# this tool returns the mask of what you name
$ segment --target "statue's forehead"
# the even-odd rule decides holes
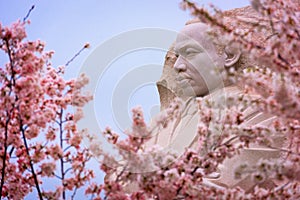
[[[207,31],[209,30],[209,26],[205,24],[201,23],[196,23],[187,25],[179,32],[178,37],[179,38],[189,38],[189,37],[195,40],[201,39],[199,40],[201,40],[205,38],[206,35],[207,37]]]
[[[207,46],[210,41],[210,37],[208,37],[207,31],[209,31],[209,26],[205,24],[201,23],[194,23],[196,24],[191,24],[187,25],[181,30],[177,36],[176,41],[175,47],[178,48],[182,47],[180,46],[192,45],[192,44],[203,47],[207,47]]]

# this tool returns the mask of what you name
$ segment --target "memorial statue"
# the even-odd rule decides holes
[[[243,88],[234,83],[225,75],[224,70],[228,70],[232,69],[239,70],[241,74],[243,69],[253,67],[257,67],[257,64],[248,60],[245,52],[236,45],[227,44],[221,39],[214,36],[213,29],[209,26],[197,20],[193,20],[186,25],[179,33],[175,42],[166,56],[166,62],[161,80],[157,83],[160,94],[162,112],[176,96],[183,100],[183,107],[179,115],[169,122],[165,128],[159,127],[154,127],[151,138],[146,147],[157,144],[167,149],[171,149],[175,150],[180,154],[184,152],[186,148],[197,148],[198,137],[197,132],[199,117],[199,105],[198,98],[202,98],[202,102],[212,102],[220,105],[216,109],[216,116],[221,117],[226,116],[227,107],[231,107],[229,100],[235,99],[244,94]],[[273,143],[271,148],[269,144],[251,145],[247,148],[242,149],[240,154],[226,160],[220,165],[217,173],[205,178],[205,183],[217,187],[224,187],[228,188],[239,187],[249,192],[255,187],[256,183],[248,176],[238,179],[235,178],[234,169],[243,163],[253,164],[257,163],[260,159],[279,159],[281,154],[275,147],[282,147],[284,138],[281,134],[272,138]],[[243,115],[243,120],[238,125],[242,127],[248,127],[258,125],[263,126],[267,126],[275,120],[276,116],[264,113],[254,107],[242,105],[238,106]],[[235,24],[236,28],[247,29],[247,23],[264,23],[250,7],[245,7],[227,11],[228,24]],[[223,132],[218,129],[219,124],[212,124],[211,126],[215,135],[210,135],[211,141]],[[270,29],[270,32],[259,33],[256,39],[262,41],[272,34]],[[273,181],[269,180],[262,183],[260,185],[267,188],[276,185]],[[239,143],[233,134],[227,141],[233,144]],[[252,100],[259,99],[259,96],[255,94],[245,94]],[[206,145],[208,149],[212,149],[214,144],[213,141]],[[235,23],[237,19],[246,22],[239,24]]]
[[[229,76],[231,69],[243,74],[245,69],[264,67],[249,58],[246,52],[236,44],[228,43],[223,38],[215,36],[214,29],[196,19],[188,22],[178,35],[174,43],[167,54],[162,76],[157,84],[160,95],[162,112],[149,128],[150,135],[147,139],[142,149],[149,153],[154,145],[159,145],[166,154],[169,150],[176,151],[179,156],[183,154],[187,148],[193,149],[202,156],[214,151],[218,146],[217,140],[223,136],[224,124],[227,118],[237,113],[241,114],[240,120],[235,123],[237,130],[257,127],[267,127],[275,121],[277,117],[263,112],[248,102],[259,101],[260,96],[254,93],[244,91],[242,84],[238,84]],[[251,166],[256,164],[262,159],[281,159],[282,155],[280,149],[284,144],[284,136],[271,134],[268,143],[264,141],[242,146],[238,154],[224,160],[218,167],[216,172],[203,177],[203,184],[211,187],[222,188],[232,188],[239,187],[249,193],[258,185],[265,188],[274,188],[277,184],[275,180],[265,179],[261,181],[256,181],[247,174],[236,179],[235,169],[244,164]],[[244,7],[223,12],[228,24],[245,31],[249,23],[257,23],[268,26],[255,12],[251,7]],[[205,142],[199,143],[201,139],[199,135],[201,127],[201,118],[206,117],[204,113],[207,106],[210,113],[210,118],[206,120],[208,124],[209,134],[205,135]],[[224,143],[229,146],[239,146],[242,142],[234,131],[232,134],[226,134]],[[138,166],[130,166],[125,160],[120,162],[120,168],[116,172],[124,170],[124,166],[133,169],[132,173],[142,173],[157,169],[142,169]],[[123,188],[125,192],[129,193],[139,190],[138,182],[124,180]],[[258,34],[253,39],[263,42],[272,34],[272,29]],[[117,176],[115,172],[106,176],[106,180],[115,180]],[[168,119],[168,115],[175,105],[176,114],[172,113]],[[160,116],[167,116],[166,118]]]

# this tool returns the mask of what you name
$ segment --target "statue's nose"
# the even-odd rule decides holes
[[[174,69],[178,72],[186,71],[187,67],[185,63],[184,63],[182,58],[179,56],[179,57],[175,63],[174,65]]]

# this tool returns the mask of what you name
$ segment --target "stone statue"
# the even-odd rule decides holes
[[[195,148],[197,141],[197,125],[199,121],[199,113],[197,101],[197,97],[201,97],[210,101],[216,101],[222,104],[223,108],[218,108],[218,112],[226,107],[226,103],[229,98],[243,94],[243,90],[225,77],[223,71],[232,68],[240,70],[257,64],[249,63],[246,55],[240,48],[222,42],[219,38],[214,38],[212,29],[207,25],[198,21],[192,21],[185,26],[179,33],[175,42],[166,56],[166,60],[165,65],[161,79],[157,84],[160,95],[161,103],[161,110],[165,110],[175,97],[179,97],[185,102],[182,110],[180,116],[171,121],[166,128],[162,129],[158,127],[153,131],[153,136],[146,146],[157,144],[165,148],[173,149],[180,153],[184,152],[185,148]],[[235,156],[231,159],[226,159],[220,167],[218,173],[205,179],[205,183],[218,187],[228,187],[230,188],[238,186],[242,188],[246,191],[252,190],[256,184],[248,176],[241,179],[235,179],[233,169],[244,162],[255,164],[259,159],[280,158],[280,153],[277,149],[270,148],[266,145],[253,145],[248,148],[241,151],[240,155]],[[267,126],[275,120],[276,116],[263,113],[254,108],[241,106],[240,109],[243,113],[244,117],[244,121],[238,126],[245,126],[262,125]],[[247,29],[247,23],[258,22],[263,23],[249,6],[224,12],[228,20],[228,24],[233,23],[235,19],[243,20],[246,24],[240,24],[238,28]],[[281,147],[283,136],[277,136],[273,140],[274,141],[273,147]],[[255,39],[262,40],[272,33],[263,33],[258,35]],[[265,187],[272,187],[276,184],[270,181],[261,184]],[[234,135],[228,140],[232,143],[237,143],[240,141],[233,139]],[[254,99],[258,96],[253,94],[248,97]],[[207,148],[213,148],[213,143]],[[216,131],[216,134],[221,134]]]

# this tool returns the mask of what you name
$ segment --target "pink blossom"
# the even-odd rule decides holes
[[[51,162],[47,163],[43,163],[41,166],[41,172],[42,176],[53,176],[54,171],[56,168],[56,163],[54,162]]]
[[[71,136],[70,143],[70,145],[75,146],[73,147],[79,148],[79,146],[82,140],[82,136],[78,134],[74,134],[72,138]]]
[[[2,110],[0,114],[1,133],[0,138],[1,140],[0,145],[2,154],[1,158],[6,160],[0,163],[1,173],[1,183],[0,190],[2,198],[17,199],[23,199],[35,187],[40,199],[45,198],[59,199],[66,195],[65,190],[65,186],[58,186],[55,191],[43,191],[41,177],[46,176],[54,177],[54,174],[58,161],[61,165],[61,171],[55,177],[61,177],[63,181],[67,179],[63,176],[68,173],[67,165],[73,165],[74,169],[67,177],[75,181],[75,186],[65,185],[69,188],[78,188],[83,186],[87,182],[93,178],[93,172],[85,168],[86,162],[90,159],[90,155],[88,151],[79,147],[82,137],[77,131],[76,121],[82,117],[80,112],[76,114],[74,119],[69,117],[75,115],[67,110],[72,104],[71,98],[76,96],[81,107],[90,100],[91,96],[82,93],[81,89],[87,82],[87,78],[83,76],[76,82],[78,87],[74,89],[74,81],[66,81],[61,74],[63,67],[60,67],[58,71],[52,66],[50,60],[54,51],[44,52],[45,43],[39,40],[33,41],[23,41],[26,36],[25,26],[25,22],[18,21],[9,27],[3,27],[0,23],[0,37],[1,49],[7,56],[9,62],[4,64],[0,71],[0,103]],[[69,144],[70,143],[77,148],[76,150],[64,152]],[[44,136],[46,140],[41,143],[36,139]]]
[[[56,136],[55,131],[56,133],[57,129],[55,129],[51,127],[50,127],[47,132],[46,135],[46,139],[51,141],[55,140]]]
[[[79,121],[82,117],[83,119],[84,114],[83,116],[83,110],[81,108],[77,108],[75,113],[73,117],[73,119],[75,122]]]
[[[103,133],[119,154],[118,158],[104,152],[101,141],[93,140],[85,130],[79,131],[76,123],[83,117],[82,107],[92,99],[92,95],[83,93],[82,88],[88,84],[88,79],[83,73],[78,79],[66,80],[62,76],[65,66],[53,67],[50,61],[54,51],[44,52],[45,44],[41,41],[27,41],[24,22],[19,21],[6,28],[0,23],[0,47],[9,60],[0,71],[0,104],[2,109],[0,113],[0,141],[1,197],[9,199],[23,199],[34,189],[38,192],[39,198],[54,199],[71,198],[66,191],[75,192],[78,188],[86,187],[86,194],[94,195],[95,199],[101,199],[102,194],[108,199],[197,199],[201,198],[224,199],[298,199],[300,188],[299,164],[300,158],[300,131],[299,115],[300,111],[299,90],[300,44],[299,40],[300,6],[298,1],[284,0],[256,0],[251,2],[254,8],[267,19],[267,24],[249,23],[246,29],[234,28],[243,21],[234,20],[228,25],[222,11],[211,5],[215,13],[213,16],[203,8],[184,0],[182,6],[204,22],[211,25],[216,35],[230,42],[239,44],[259,66],[246,69],[241,73],[232,68],[228,73],[230,80],[245,88],[245,94],[255,94],[260,97],[250,99],[246,95],[230,97],[226,103],[228,107],[223,109],[224,118],[218,118],[214,103],[198,97],[199,121],[197,128],[198,142],[195,149],[187,149],[181,156],[157,146],[148,149],[144,146],[151,132],[144,120],[142,108],[133,108],[132,127],[128,132],[128,138],[122,139],[108,127]],[[261,143],[282,152],[284,163],[271,160],[261,160],[254,165],[244,163],[235,169],[236,178],[250,177],[257,184],[253,190],[247,193],[241,187],[227,188],[207,182],[205,176],[214,174],[226,159],[239,155],[242,150]],[[240,105],[247,107],[254,108],[261,112],[270,113],[277,116],[276,120],[267,126],[243,126],[245,116]],[[164,128],[173,120],[180,116],[183,106],[180,99],[176,99],[156,120],[157,127]],[[91,157],[91,153],[104,159],[99,168],[107,174],[103,184],[93,183],[94,171],[87,169],[87,164]],[[45,191],[41,176],[59,177],[60,183],[54,191]],[[256,33],[267,33],[268,25],[272,26],[272,33],[262,42],[252,39]],[[273,146],[277,141],[273,137],[283,133],[286,139],[283,149]],[[87,149],[80,145],[84,137],[89,137],[93,144]],[[276,185],[266,189],[261,187],[272,179]],[[45,136],[46,141],[37,141],[38,136]],[[75,113],[69,111],[71,106],[77,107]],[[233,143],[231,139],[232,135],[239,142]],[[83,48],[88,48],[90,44],[85,44]]]
[[[47,154],[48,154],[55,160],[56,160],[60,159],[63,155],[63,152],[61,148],[57,143],[56,145],[52,145],[49,147],[47,147],[47,152],[46,150]]]

